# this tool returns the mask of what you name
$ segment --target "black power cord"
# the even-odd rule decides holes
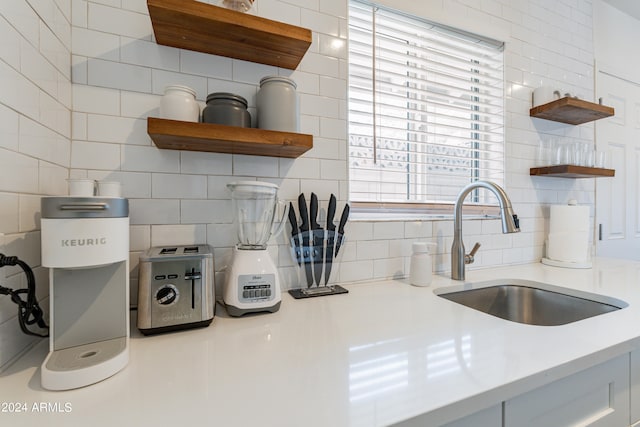
[[[36,299],[35,292],[35,278],[32,269],[24,262],[14,256],[6,256],[0,253],[0,268],[6,266],[18,266],[22,268],[27,278],[27,289],[14,290],[6,287],[0,286],[0,295],[10,295],[12,301],[18,305],[18,318],[21,330],[26,334],[41,337],[48,337],[49,333],[43,334],[30,331],[27,326],[37,324],[40,328],[48,330],[49,328],[44,319],[44,314]],[[26,302],[22,299],[21,294],[26,294]]]

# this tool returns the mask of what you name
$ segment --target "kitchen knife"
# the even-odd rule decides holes
[[[301,224],[299,228],[302,248],[302,261],[304,264],[307,284],[309,288],[313,283],[311,257],[311,253],[309,217],[304,193],[301,193],[298,199],[299,211],[301,218]]]
[[[301,248],[300,241],[298,236],[299,232],[294,208],[292,203],[290,201],[288,216],[291,225],[292,243],[293,241],[295,255],[299,266],[301,266]]]
[[[343,210],[339,224],[338,229],[338,235],[336,241],[335,256],[339,255],[338,254],[344,238],[344,228],[348,219],[350,208],[348,204],[346,204]]]
[[[336,207],[336,198],[334,194],[331,194],[327,211],[327,223],[326,227],[327,233],[327,245],[325,255],[325,275],[324,282],[326,287],[329,280],[332,268],[332,264],[334,255],[335,231],[336,227],[333,221],[335,215]]]
[[[317,195],[315,193],[311,193],[310,210],[310,225],[312,232],[313,239],[312,242],[312,253],[314,277],[316,285],[319,286],[320,284],[323,268],[324,254],[324,231],[317,221],[319,208]]]

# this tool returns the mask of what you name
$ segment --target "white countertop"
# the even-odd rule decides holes
[[[640,262],[596,258],[593,269],[572,270],[536,264],[467,271],[467,283],[500,278],[528,279],[622,299],[630,305],[625,309],[561,326],[532,326],[506,321],[437,297],[432,290],[461,283],[438,275],[430,288],[411,287],[404,280],[347,285],[350,294],[295,300],[285,293],[279,313],[230,318],[219,305],[211,327],[146,337],[132,329],[131,360],[125,369],[107,380],[81,389],[61,392],[44,391],[40,386],[40,366],[48,350],[46,339],[0,375],[0,412],[7,402],[26,404],[27,412],[1,412],[0,425],[23,426],[61,425],[67,426],[159,426],[196,424],[234,426],[374,426],[391,424],[431,411],[438,422],[458,418],[629,351],[640,345]],[[48,403],[48,410],[34,411],[33,404]]]

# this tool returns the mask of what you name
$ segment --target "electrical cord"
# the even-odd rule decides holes
[[[6,287],[0,286],[0,295],[10,295],[12,301],[18,305],[18,318],[21,330],[26,334],[41,337],[48,337],[49,333],[43,334],[35,332],[29,330],[27,326],[37,324],[40,328],[48,330],[49,328],[44,319],[44,313],[38,304],[35,294],[35,277],[31,268],[24,262],[15,256],[6,256],[0,253],[0,268],[6,266],[19,266],[25,273],[27,280],[27,289],[14,290]],[[22,299],[21,294],[26,294],[26,301]]]

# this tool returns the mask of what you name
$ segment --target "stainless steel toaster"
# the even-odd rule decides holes
[[[213,321],[215,306],[214,263],[212,248],[208,245],[193,245],[191,246],[151,247],[140,257],[139,272],[138,310],[137,327],[144,335],[182,329],[207,326]]]

